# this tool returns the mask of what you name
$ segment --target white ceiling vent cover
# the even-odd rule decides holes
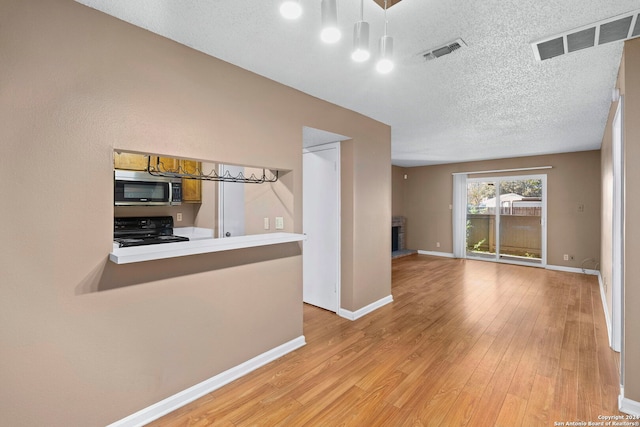
[[[441,46],[422,52],[420,55],[427,61],[439,58],[445,55],[452,53],[461,48],[468,45],[460,38]]]
[[[542,39],[531,43],[536,60],[541,61],[565,54],[615,41],[622,41],[632,39],[640,36],[640,20],[639,18],[640,10],[636,10],[559,34]]]

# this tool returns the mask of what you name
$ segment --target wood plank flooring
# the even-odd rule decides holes
[[[304,307],[304,331],[308,345],[158,420],[150,425],[167,427],[210,426],[552,426],[555,422],[598,421],[598,416],[619,414],[617,408],[619,356],[609,348],[597,277],[519,266],[414,255],[393,260],[393,292],[394,302],[356,321],[345,320],[332,313],[310,306]]]

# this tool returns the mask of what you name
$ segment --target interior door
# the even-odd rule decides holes
[[[303,231],[306,236],[303,246],[303,302],[311,304],[335,312],[339,310],[339,265],[340,261],[339,202],[339,144],[335,143],[306,149],[303,153]]]
[[[219,237],[230,237],[243,236],[245,233],[245,207],[244,184],[231,182],[219,182]],[[240,166],[223,165],[219,165],[219,174],[223,174],[227,173],[233,176],[237,176],[240,172],[244,173],[244,167]]]

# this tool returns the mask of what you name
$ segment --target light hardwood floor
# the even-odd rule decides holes
[[[151,426],[427,426],[552,426],[555,422],[598,421],[598,416],[619,414],[617,408],[619,355],[608,347],[606,326],[596,277],[534,268],[467,260],[460,260],[415,255],[393,260],[393,294],[394,302],[356,321],[345,320],[332,313],[310,306],[304,307],[304,331],[308,345],[154,422]]]

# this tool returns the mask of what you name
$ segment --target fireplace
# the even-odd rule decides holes
[[[398,251],[399,249],[399,231],[400,227],[396,226],[392,226],[392,243],[391,248],[392,252]]]
[[[405,248],[405,218],[401,216],[393,216],[392,219],[391,229],[392,233],[392,252],[404,250]]]

